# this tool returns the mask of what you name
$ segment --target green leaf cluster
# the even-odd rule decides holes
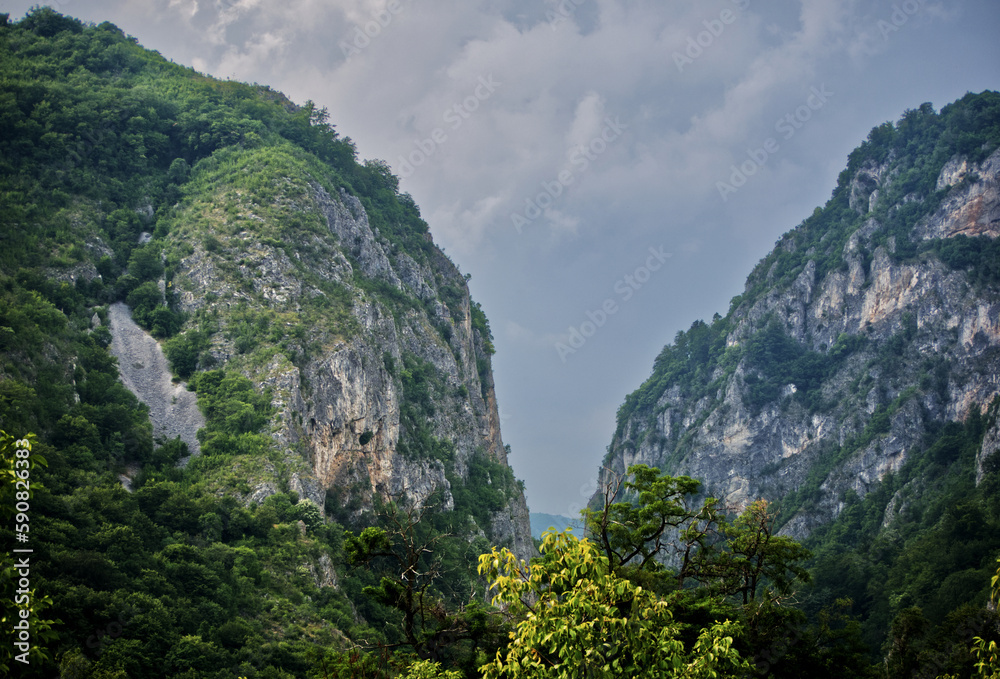
[[[615,574],[608,560],[591,541],[578,539],[569,533],[545,533],[542,543],[543,558],[527,566],[507,550],[495,550],[480,557],[479,571],[490,580],[494,603],[500,603],[520,619],[508,645],[480,670],[487,679],[506,677],[544,677],[572,679],[578,677],[737,677],[750,670],[752,665],[733,647],[733,636],[741,631],[738,625],[727,620],[702,630],[694,644],[687,646],[681,638],[681,629],[672,614],[669,602]]]

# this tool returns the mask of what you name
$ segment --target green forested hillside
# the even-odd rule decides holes
[[[757,502],[735,517],[702,496],[699,481],[637,466],[617,480],[635,503],[609,502],[589,516],[592,541],[548,534],[540,559],[525,565],[496,540],[496,519],[522,492],[500,453],[458,456],[459,430],[442,436],[445,405],[492,399],[490,325],[385,162],[359,160],[353,145],[312,102],[298,106],[268,87],[211,79],[144,49],[111,24],[89,25],[42,7],[17,22],[0,13],[0,377],[2,588],[0,674],[23,677],[459,678],[464,677],[816,677],[875,676],[885,657],[897,678],[915,664],[973,677],[969,640],[960,634],[942,643],[934,627],[958,616],[989,637],[997,621],[983,610],[994,545],[970,528],[977,521],[996,526],[995,473],[977,487],[970,478],[987,420],[948,426],[878,495],[850,499],[840,521],[817,535],[813,557],[795,541],[775,534],[775,507]],[[290,478],[311,472],[306,444],[279,436],[308,431],[301,414],[322,397],[316,384],[302,384],[303,406],[284,421],[290,390],[272,366],[300,376],[335,345],[406,322],[425,330],[435,349],[469,374],[458,384],[414,352],[364,354],[357,362],[389,376],[384,389],[400,392],[398,453],[420,482],[440,471],[441,484],[422,501],[365,488],[360,471],[324,488],[325,509],[292,489]],[[714,373],[748,351],[765,376],[753,389],[763,405],[789,373],[806,385],[834,368],[769,326],[740,350],[724,346],[726,318],[695,326],[659,357],[654,378],[626,402],[625,410],[645,407],[665,376],[704,396]],[[178,466],[191,451],[179,440],[154,440],[148,408],[121,384],[108,326],[109,305],[126,301],[136,321],[161,341],[175,376],[195,391],[207,425],[198,433],[201,454]],[[384,249],[427,270],[432,290],[423,296],[365,271],[363,242],[334,242],[315,207],[317,194],[357,199]],[[975,243],[933,244],[942,259],[994,283],[993,259]],[[875,525],[896,488],[929,500],[900,508],[892,542]],[[971,112],[952,126],[962,149],[995,137]],[[362,462],[382,434],[365,423],[349,434]],[[846,338],[829,348],[834,365],[861,347]],[[951,614],[948,592],[975,593],[970,608]],[[197,287],[195,265],[213,266],[215,289]],[[15,645],[22,616],[30,622],[30,652]],[[996,100],[986,95],[954,111],[993,110]],[[802,264],[793,256],[770,268],[783,278]],[[804,386],[803,405],[822,408],[817,390]],[[905,603],[907,615],[893,623],[886,611]],[[450,342],[464,331],[475,352]],[[909,607],[927,599],[939,602],[920,614]],[[891,623],[890,645],[871,652]],[[287,287],[307,291],[285,304]]]
[[[863,626],[863,637],[873,649],[887,649],[903,644],[893,659],[896,675],[905,677],[904,667],[944,667],[973,634],[996,638],[996,617],[984,608],[988,593],[985,584],[1000,550],[1000,476],[995,455],[977,486],[976,456],[981,449],[986,428],[996,422],[999,398],[984,417],[974,411],[965,423],[949,423],[928,435],[924,445],[898,473],[888,476],[877,490],[860,499],[856,495],[846,498],[846,507],[834,523],[821,529],[807,542],[815,549],[814,580],[803,604],[806,611],[814,611],[831,598],[844,597],[852,599]]]
[[[286,480],[292,463],[276,447],[267,428],[273,417],[272,393],[251,382],[242,372],[278,357],[302,365],[328,340],[359,332],[346,291],[331,280],[306,279],[321,293],[288,317],[247,306],[227,316],[223,339],[235,348],[235,359],[216,366],[208,344],[221,334],[219,316],[191,317],[180,310],[171,284],[186,242],[229,257],[234,272],[242,263],[235,239],[218,228],[246,196],[262,223],[282,225],[254,236],[274,248],[319,232],[319,219],[286,204],[284,186],[309,174],[360,199],[374,229],[419,263],[438,256],[416,206],[382,162],[359,162],[351,140],[338,135],[323,109],[296,105],[267,87],[211,79],[144,49],[111,24],[87,25],[43,7],[15,23],[0,14],[0,373],[0,428],[17,438],[35,434],[28,533],[36,618],[53,621],[48,636],[35,636],[28,666],[4,656],[4,671],[27,677],[212,676],[284,677],[329,676],[348,648],[404,643],[403,614],[395,602],[362,593],[392,571],[384,556],[353,568],[343,547],[344,530],[391,522],[392,507],[329,504],[336,517],[324,516],[285,487],[259,504],[240,501],[258,470]],[[119,382],[116,361],[109,353],[107,306],[127,300],[137,321],[162,340],[175,372],[196,391],[208,425],[201,435],[202,455],[181,469],[174,463],[188,452],[179,440],[154,442],[147,409]],[[433,500],[415,538],[436,543],[434,555],[419,554],[419,568],[442,571],[426,594],[425,608],[466,602],[478,586],[474,560],[490,543],[465,538],[468,516],[486,516],[519,490],[507,466],[479,459],[467,482],[454,476],[455,512],[435,512]],[[361,277],[353,282],[393,309],[424,308],[421,301]],[[451,663],[475,663],[474,644],[493,643],[484,630],[448,639]],[[398,365],[399,379],[415,405],[420,402],[419,365]],[[4,550],[4,636],[15,584],[9,550]],[[406,442],[417,457],[444,443],[425,433]],[[474,324],[488,343],[489,325],[476,306]],[[13,544],[14,530],[4,513],[4,544]],[[15,471],[14,449],[5,450],[5,468]],[[14,490],[4,485],[4,506],[14,506]],[[421,625],[437,630],[442,621],[418,616]],[[126,490],[119,475],[132,476]]]

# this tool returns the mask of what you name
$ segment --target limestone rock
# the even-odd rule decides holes
[[[373,230],[362,202],[345,190],[328,191],[315,180],[302,187],[289,180],[286,193],[274,201],[324,228],[294,232],[267,221],[248,196],[236,196],[245,215],[239,225],[213,232],[213,236],[188,240],[179,235],[171,245],[180,255],[173,281],[178,307],[193,316],[219,319],[205,360],[236,365],[255,383],[268,390],[275,413],[270,435],[286,454],[289,478],[257,482],[245,500],[258,502],[286,487],[324,508],[329,489],[344,499],[356,496],[368,508],[376,496],[386,501],[403,497],[420,507],[433,498],[446,510],[454,508],[450,476],[443,461],[405,455],[401,446],[411,434],[402,418],[405,399],[402,371],[412,359],[431,367],[432,415],[425,417],[430,434],[453,445],[453,478],[466,479],[471,459],[482,457],[507,465],[486,344],[473,327],[467,281],[449,259],[432,244],[415,256]],[[291,328],[304,310],[325,297],[328,308],[342,308],[338,323],[300,328],[297,352],[277,352],[264,364],[254,364],[237,344],[234,315],[266,310]],[[526,503],[520,491],[485,529],[495,543],[512,545],[524,559],[533,553]],[[281,239],[261,237],[257,229],[275,228]]]
[[[779,284],[775,265],[747,282],[747,290],[763,281],[765,288],[733,311],[725,346],[737,349],[771,322],[779,321],[786,334],[811,351],[828,353],[842,336],[862,338],[863,348],[849,355],[821,387],[825,407],[809,410],[794,398],[799,385],[785,384],[779,397],[756,412],[746,404],[752,381],[758,377],[744,357],[732,371],[716,370],[717,391],[701,398],[687,397],[678,385],[667,385],[654,405],[638,409],[621,422],[612,441],[601,484],[638,462],[704,480],[706,491],[736,510],[761,497],[777,500],[802,487],[818,465],[824,465],[823,481],[812,500],[782,530],[800,539],[842,511],[844,494],[852,491],[863,497],[888,474],[899,470],[932,423],[963,419],[974,409],[984,410],[1000,391],[1000,292],[970,285],[966,271],[949,269],[931,252],[916,258],[898,258],[893,254],[899,246],[894,237],[880,237],[883,225],[872,211],[880,188],[884,193],[894,174],[884,165],[864,164],[848,185],[850,207],[867,218],[842,245],[842,264],[819,276],[817,259],[808,259],[794,279]],[[997,237],[1000,227],[1000,150],[978,165],[955,157],[939,172],[938,187],[949,190],[941,204],[915,226],[911,237],[915,242],[959,235]],[[863,434],[879,416],[877,435],[832,465],[828,460],[848,441]],[[988,434],[979,458],[980,478],[1000,439],[996,425]],[[909,348],[891,360],[875,360],[889,345]],[[795,252],[795,238],[779,241],[778,251]],[[889,522],[900,508],[893,504],[884,521]]]

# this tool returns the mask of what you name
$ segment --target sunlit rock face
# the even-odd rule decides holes
[[[936,183],[944,198],[912,227],[910,256],[898,257],[896,237],[886,237],[886,223],[914,196],[906,196],[899,205],[878,205],[897,178],[888,165],[865,164],[848,183],[849,204],[860,225],[840,245],[838,265],[819,275],[822,251],[808,251],[799,271],[778,281],[777,264],[754,273],[746,288],[756,287],[751,301],[738,299],[727,320],[725,344],[734,354],[735,366],[716,366],[708,393],[691,397],[680,384],[666,385],[655,402],[626,413],[611,444],[602,482],[640,462],[704,480],[707,492],[737,510],[758,497],[779,499],[804,486],[812,473],[822,479],[819,489],[782,530],[799,538],[839,514],[848,491],[863,496],[888,473],[899,470],[933,423],[964,419],[974,408],[983,411],[1000,391],[1000,295],[995,287],[974,283],[968,271],[947,266],[929,246],[961,235],[996,238],[1000,227],[1000,151],[976,164],[959,155],[945,163]],[[752,386],[763,375],[740,351],[771,323],[778,323],[785,334],[806,350],[829,357],[839,338],[862,338],[821,382],[821,406],[808,408],[795,394],[804,386],[790,381],[765,405],[750,406]],[[780,240],[775,252],[795,252],[795,237]],[[980,462],[988,457],[997,437],[995,430],[987,436]]]
[[[270,390],[275,413],[270,436],[287,451],[290,470],[289,489],[323,507],[329,489],[336,490],[345,502],[356,497],[362,510],[371,508],[375,500],[405,500],[421,507],[431,499],[447,511],[455,506],[445,465],[440,459],[414,457],[402,451],[409,434],[401,416],[406,397],[402,376],[409,360],[430,367],[432,414],[422,413],[432,436],[453,445],[453,471],[460,478],[467,479],[470,460],[480,456],[507,466],[491,372],[491,344],[475,325],[466,280],[452,262],[426,236],[420,262],[374,229],[360,200],[345,191],[329,191],[317,182],[290,182],[276,202],[321,226],[306,235],[260,238],[257,232],[272,227],[255,213],[252,196],[237,196],[235,209],[250,226],[229,228],[211,248],[180,231],[174,242],[181,256],[173,284],[182,310],[218,319],[222,332],[215,333],[209,352],[216,365],[234,361],[252,381]],[[261,365],[242,355],[226,329],[235,309],[262,302],[276,312],[298,313],[317,297],[330,296],[331,284],[341,297],[329,305],[342,309],[343,321],[306,328],[299,344],[310,347],[306,358],[293,362],[280,352]],[[491,526],[479,526],[495,543],[511,545],[525,559],[534,552],[524,494],[518,490],[506,508],[494,514]],[[255,502],[277,491],[278,483],[258,479],[251,484]]]

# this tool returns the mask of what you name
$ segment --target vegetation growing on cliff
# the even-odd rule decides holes
[[[350,565],[343,545],[345,527],[288,488],[288,477],[306,464],[272,437],[280,393],[248,378],[269,365],[304,365],[328,344],[360,332],[345,281],[317,276],[307,264],[357,261],[333,246],[307,185],[358,197],[385,247],[397,248],[421,265],[455,267],[434,247],[416,206],[381,161],[358,161],[352,141],[340,135],[313,103],[297,106],[270,88],[213,80],[145,50],[111,24],[89,25],[40,7],[15,24],[0,14],[0,123],[5,131],[0,140],[0,427],[18,434],[37,433],[34,455],[49,462],[32,470],[31,522],[32,580],[40,620],[59,621],[33,641],[45,652],[21,676],[322,676],[327,656],[358,646],[399,643],[397,610],[362,593],[377,583],[366,567]],[[181,441],[153,441],[148,410],[122,384],[109,345],[107,306],[116,301],[129,302],[136,320],[162,340],[174,372],[195,390],[208,424],[201,433],[202,454],[182,468],[175,465],[188,451]],[[477,553],[488,548],[485,538],[467,537],[520,490],[507,467],[474,460],[470,474],[455,477],[456,510],[430,512],[425,527],[440,539],[444,576],[434,587],[449,609],[469,600]],[[268,258],[290,260],[296,284],[308,291],[294,310],[266,302],[279,282],[260,268]],[[187,289],[179,267],[197,251],[217,272],[218,290]],[[359,288],[389,307],[423,311],[424,303],[394,288]],[[411,389],[414,420],[403,443],[423,455],[419,389]],[[339,517],[357,531],[380,519],[375,514],[338,506]],[[487,353],[492,350],[487,319],[475,305],[472,318]],[[184,314],[178,301],[183,294],[196,294],[203,306]],[[431,458],[448,459],[448,441],[435,439]],[[413,365],[389,365],[385,369],[400,382]],[[10,525],[2,526],[5,542],[13,539]],[[267,500],[248,501],[262,488]],[[8,584],[9,553],[2,568]]]
[[[1000,471],[995,454],[981,482],[976,485],[976,461],[987,427],[996,420],[1000,398],[984,417],[974,410],[965,423],[949,423],[927,435],[924,443],[898,473],[891,474],[871,493],[860,499],[855,493],[845,499],[847,505],[835,521],[819,529],[807,542],[816,550],[814,590],[807,595],[805,609],[811,611],[831,598],[850,597],[861,620],[863,636],[870,647],[888,653],[897,641],[902,624],[917,626],[909,633],[910,653],[923,655],[923,661],[954,670],[956,647],[964,645],[967,630],[977,630],[993,639],[996,616],[982,608],[986,600],[989,579],[1000,545]]]
[[[909,236],[917,221],[936,210],[948,189],[937,191],[936,181],[945,163],[957,154],[965,154],[971,162],[979,162],[1000,146],[1000,93],[986,92],[978,95],[970,94],[936,112],[927,104],[905,113],[898,124],[886,123],[873,129],[864,143],[851,154],[828,203],[782,237],[748,277],[746,291],[733,299],[726,317],[716,316],[710,324],[700,321],[676,335],[655,360],[651,377],[637,390],[627,396],[617,415],[619,430],[636,413],[647,413],[668,388],[678,388],[687,399],[711,395],[730,376],[746,350],[755,353],[750,362],[779,368],[752,386],[751,407],[775,400],[778,388],[790,383],[813,385],[834,370],[837,362],[861,346],[865,338],[845,336],[819,354],[781,340],[779,329],[770,327],[751,341],[751,347],[740,345],[727,346],[727,338],[742,315],[769,291],[787,289],[811,261],[815,263],[815,280],[822,280],[827,273],[848,268],[842,256],[846,242],[871,217],[887,226],[877,232],[873,247],[894,242],[893,256],[901,260],[932,252],[950,268],[970,270],[970,282],[981,286],[998,282],[996,240],[984,237],[933,239],[917,243]],[[895,175],[889,195],[879,196],[873,213],[851,209],[852,182],[859,169],[885,163],[884,175]]]
[[[1000,93],[969,94],[936,112],[928,103],[876,128],[851,155],[829,202],[780,239],[749,276],[744,293],[732,300],[728,314],[693,323],[660,352],[648,379],[619,407],[616,432],[604,464],[618,468],[633,453],[673,471],[707,440],[739,436],[719,429],[737,411],[750,420],[777,422],[771,437],[755,442],[752,455],[779,450],[797,437],[784,434],[801,423],[804,454],[773,454],[768,464],[746,467],[767,480],[770,497],[780,501],[778,525],[792,526],[792,518],[837,516],[831,525],[797,524],[791,530],[814,531],[805,544],[815,552],[816,584],[804,594],[803,608],[813,620],[837,599],[851,599],[860,635],[873,659],[911,642],[910,659],[892,666],[890,676],[904,676],[913,662],[935,661],[939,673],[968,659],[958,651],[969,623],[996,636],[995,617],[982,618],[987,579],[998,550],[998,508],[991,499],[996,470],[989,467],[976,485],[976,458],[987,427],[976,406],[960,405],[970,413],[964,422],[942,422],[942,409],[963,379],[948,356],[959,349],[956,330],[934,326],[935,297],[899,310],[885,327],[862,326],[855,334],[830,335],[844,300],[825,306],[818,321],[802,317],[820,309],[808,305],[845,279],[867,290],[878,248],[880,261],[938,272],[949,271],[948,284],[980,296],[986,307],[997,298],[997,239],[986,236],[935,238],[914,229],[940,209],[948,191],[963,191],[982,179],[970,173],[954,187],[938,188],[938,178],[948,161],[981,162],[1000,147]],[[864,497],[830,491],[851,460],[883,450],[903,428],[926,432],[906,452],[908,464],[879,482],[865,480],[871,491]],[[996,355],[993,347],[969,352],[987,365]],[[716,460],[717,448],[704,454]]]
[[[782,600],[801,576],[802,547],[773,535],[774,517],[767,505],[757,504],[737,518],[713,509],[685,519],[686,537],[707,549],[698,577],[678,574],[650,557],[641,567],[626,557],[613,561],[599,546],[551,535],[531,577],[520,583],[509,553],[489,543],[495,515],[521,490],[509,468],[481,453],[461,469],[447,437],[437,436],[428,421],[447,385],[428,362],[406,353],[380,357],[402,392],[400,451],[411,461],[441,464],[455,507],[442,512],[442,491],[418,507],[402,496],[397,503],[362,506],[348,488],[335,488],[325,517],[317,505],[291,491],[286,479],[304,464],[270,430],[282,394],[246,376],[270,364],[304,366],[324,345],[360,332],[348,284],[379,300],[393,314],[425,313],[433,303],[358,274],[357,255],[313,240],[323,226],[306,185],[358,197],[379,237],[423,265],[441,258],[413,201],[382,161],[358,161],[353,143],[311,102],[296,107],[281,94],[261,86],[221,82],[171,63],[137,45],[112,24],[87,25],[46,8],[35,9],[19,23],[0,15],[0,427],[19,436],[37,432],[34,459],[48,461],[31,468],[29,543],[32,553],[35,647],[44,653],[21,676],[91,677],[505,677],[531,665],[538,676],[673,672],[679,677],[744,672],[749,661],[775,676],[865,676],[868,660],[859,638],[887,619],[882,599],[860,602],[872,625],[851,619],[822,589],[809,600],[811,620]],[[693,326],[659,357],[653,379],[629,401],[624,414],[653,408],[666,389],[709,400],[741,358],[748,358],[757,378],[756,401],[770,403],[779,384],[797,379],[806,408],[822,408],[815,384],[858,348],[848,340],[821,351],[806,350],[769,325],[742,347],[726,346],[732,315]],[[116,361],[108,352],[107,304],[128,301],[138,321],[163,340],[172,367],[196,391],[208,423],[201,434],[202,455],[180,468],[181,441],[153,441],[148,412],[119,382]],[[967,493],[969,502],[950,514],[935,507],[920,516],[912,541],[901,546],[890,566],[866,544],[850,557],[883,575],[895,607],[918,599],[940,573],[939,564],[919,562],[924,550],[957,549],[969,564],[991,548],[972,534],[952,535],[979,517],[995,523],[995,501],[970,494],[967,476],[971,443],[980,429],[942,434],[961,440],[931,443],[929,459],[955,463],[941,477],[952,494]],[[979,153],[996,135],[983,123],[996,103],[988,96],[935,114],[922,111],[898,130],[877,133],[890,149],[924,143],[937,128],[955,136],[947,148]],[[674,510],[655,490],[677,486],[650,469],[634,481],[638,504],[611,504],[608,515],[635,529],[602,536],[613,557],[648,551],[647,540],[665,535],[643,529]],[[183,258],[202,253],[228,288],[204,294],[205,307],[183,313],[178,296],[205,292],[184,287],[178,274]],[[283,258],[293,261],[296,280],[309,290],[294,314],[264,300],[281,292],[264,261]],[[977,245],[931,245],[948,265],[976,272],[976,281],[996,281],[995,263]],[[492,336],[484,312],[471,303],[471,322],[482,354],[474,357],[485,397],[488,390]],[[843,239],[852,220],[838,205],[815,220],[815,238]],[[333,261],[338,255],[353,266],[351,280],[320,277],[299,261]],[[458,278],[442,282],[440,292],[454,319],[465,298]],[[788,249],[768,269],[787,281],[804,261]],[[3,508],[15,491],[16,462],[4,446]],[[832,548],[818,548],[818,574],[849,558]],[[927,629],[920,614],[908,607],[891,630]],[[866,528],[878,508],[850,505],[845,522],[861,517]],[[945,586],[974,591],[978,565]],[[552,603],[557,614],[535,615],[527,590]],[[483,605],[488,584],[511,606],[506,612]],[[924,192],[929,165],[904,169]],[[443,347],[449,343],[450,321],[434,317]],[[10,561],[3,562],[5,598],[12,582]],[[698,482],[685,480],[678,491],[689,497]],[[10,524],[0,526],[4,540],[15,539]],[[943,609],[925,613],[936,623]]]

